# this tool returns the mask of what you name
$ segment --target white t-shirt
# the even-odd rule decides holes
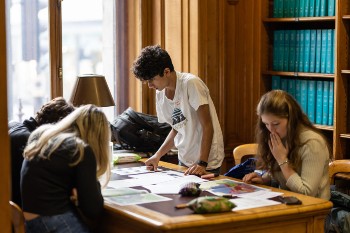
[[[177,80],[175,94],[173,100],[168,99],[165,94],[165,89],[156,92],[156,109],[159,123],[167,122],[169,124],[178,132],[174,140],[174,144],[178,150],[178,154],[179,160],[187,166],[191,166],[199,160],[202,135],[202,128],[196,112],[200,105],[209,104],[210,113],[213,125],[214,132],[213,137],[212,144],[208,160],[208,165],[207,169],[210,170],[220,167],[224,158],[224,153],[223,138],[221,129],[216,112],[215,107],[209,93],[209,90],[202,80],[192,74],[176,72]]]

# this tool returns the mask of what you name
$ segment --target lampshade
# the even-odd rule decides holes
[[[104,76],[102,75],[90,74],[78,75],[72,94],[70,101],[74,106],[78,106],[88,104],[93,104],[100,107],[115,106],[113,98],[111,94]]]

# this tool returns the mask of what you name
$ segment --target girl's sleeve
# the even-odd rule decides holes
[[[101,214],[103,210],[103,204],[104,202],[99,181],[97,179],[97,173],[96,175],[97,168],[95,156],[91,148],[87,146],[84,151],[84,157],[82,161],[77,165],[76,182],[78,197],[79,207],[85,216],[90,218],[94,218]]]

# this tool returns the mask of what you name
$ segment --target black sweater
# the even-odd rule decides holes
[[[50,159],[40,159],[37,157],[29,161],[25,159],[23,162],[21,174],[21,192],[22,196],[23,210],[43,216],[49,216],[61,214],[74,208],[70,199],[73,188],[77,188],[79,205],[80,209],[85,216],[90,218],[94,218],[101,214],[103,207],[103,199],[100,188],[100,185],[96,178],[96,160],[93,151],[89,146],[85,147],[84,158],[78,165],[74,166],[69,165],[72,161],[72,152],[71,143],[65,143],[51,155]]]

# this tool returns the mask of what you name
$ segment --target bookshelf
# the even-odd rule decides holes
[[[260,71],[261,75],[260,86],[260,92],[264,93],[274,88],[273,77],[279,77],[287,82],[295,80],[305,80],[309,83],[313,81],[320,81],[325,85],[329,83],[333,83],[335,89],[328,89],[333,91],[334,97],[328,101],[333,105],[333,114],[326,124],[321,123],[314,121],[315,126],[322,131],[332,145],[334,159],[350,159],[350,115],[348,112],[348,103],[350,103],[350,62],[349,58],[350,52],[349,44],[350,40],[350,0],[334,0],[334,9],[334,13],[327,14],[328,8],[322,16],[316,16],[316,8],[308,17],[298,16],[297,6],[294,13],[283,12],[281,17],[281,11],[276,10],[275,4],[283,4],[283,2],[295,2],[288,0],[262,0],[261,11],[261,56]],[[302,69],[298,69],[296,64],[292,69],[284,66],[277,69],[276,59],[278,52],[283,53],[277,47],[276,37],[278,31],[287,34],[295,31],[305,33],[310,30],[312,34],[318,31],[330,31],[333,33],[332,50],[333,55],[331,72],[327,71],[317,72],[314,68],[312,72],[307,66],[307,73]],[[313,4],[319,2],[319,0],[295,0],[296,4]],[[286,47],[290,45],[285,42],[281,47]],[[331,1],[325,1],[327,5]],[[284,54],[289,54],[290,52],[284,52]],[[331,113],[332,108],[328,108]],[[304,1],[308,1],[308,3],[303,3]],[[280,12],[279,16],[276,12]],[[288,55],[287,61],[290,57]]]

